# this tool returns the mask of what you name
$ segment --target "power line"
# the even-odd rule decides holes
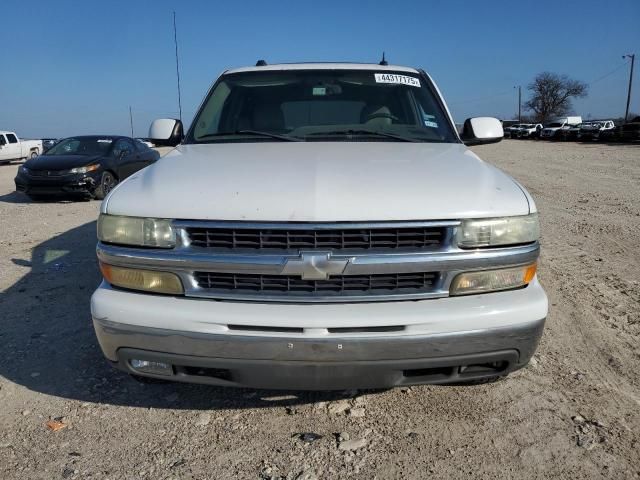
[[[627,67],[627,63],[625,62],[609,72],[602,76],[590,82],[588,82],[589,87],[590,86],[610,76],[623,68]]]

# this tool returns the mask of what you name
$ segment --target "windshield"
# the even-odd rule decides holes
[[[292,70],[286,71],[243,72],[223,76],[210,93],[195,119],[185,143],[278,141],[292,140],[318,141],[387,141],[459,142],[431,87],[418,74],[385,72],[379,73],[372,70]]]
[[[114,139],[102,137],[78,137],[76,138],[69,138],[61,141],[46,152],[47,155],[82,155],[87,156],[106,155],[110,150]]]
[[[558,122],[554,122],[547,125],[547,126],[551,128],[562,127],[563,125],[563,124]]]

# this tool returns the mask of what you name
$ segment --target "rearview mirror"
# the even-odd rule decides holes
[[[176,146],[183,140],[183,125],[181,121],[176,119],[158,119],[153,121],[150,127],[148,136],[154,144],[164,146]]]
[[[501,141],[504,136],[502,125],[498,119],[491,117],[476,117],[472,118],[469,118],[465,121],[461,138],[467,146],[483,144],[494,143]]]

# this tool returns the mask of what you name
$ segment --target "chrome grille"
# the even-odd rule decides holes
[[[277,275],[244,274],[209,272],[195,272],[194,277],[198,286],[210,292],[227,293],[258,293],[281,294],[285,296],[333,295],[338,296],[361,295],[377,295],[427,293],[433,290],[439,277],[438,272],[427,272],[357,275],[343,275],[331,277],[326,280],[309,280],[303,279],[298,276]]]
[[[400,249],[404,248],[417,249],[438,247],[443,244],[446,234],[446,227],[430,226],[411,226],[412,227],[358,228],[339,228],[331,229],[297,228],[293,229],[257,228],[188,227],[186,230],[191,246],[218,249],[242,249],[261,250],[326,249],[339,250]]]

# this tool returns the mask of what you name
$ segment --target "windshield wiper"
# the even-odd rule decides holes
[[[254,130],[238,130],[233,132],[221,132],[209,134],[204,135],[197,138],[196,140],[201,140],[201,139],[218,137],[222,136],[241,135],[247,134],[248,135],[252,135],[268,137],[284,141],[292,141],[296,142],[303,141],[302,139],[293,137],[286,135]]]
[[[340,130],[325,132],[315,132],[307,135],[309,136],[334,135],[356,136],[359,135],[369,135],[382,137],[389,138],[401,141],[408,142],[421,142],[423,141],[415,138],[407,137],[391,133],[384,132],[364,129],[350,129],[348,130]]]

